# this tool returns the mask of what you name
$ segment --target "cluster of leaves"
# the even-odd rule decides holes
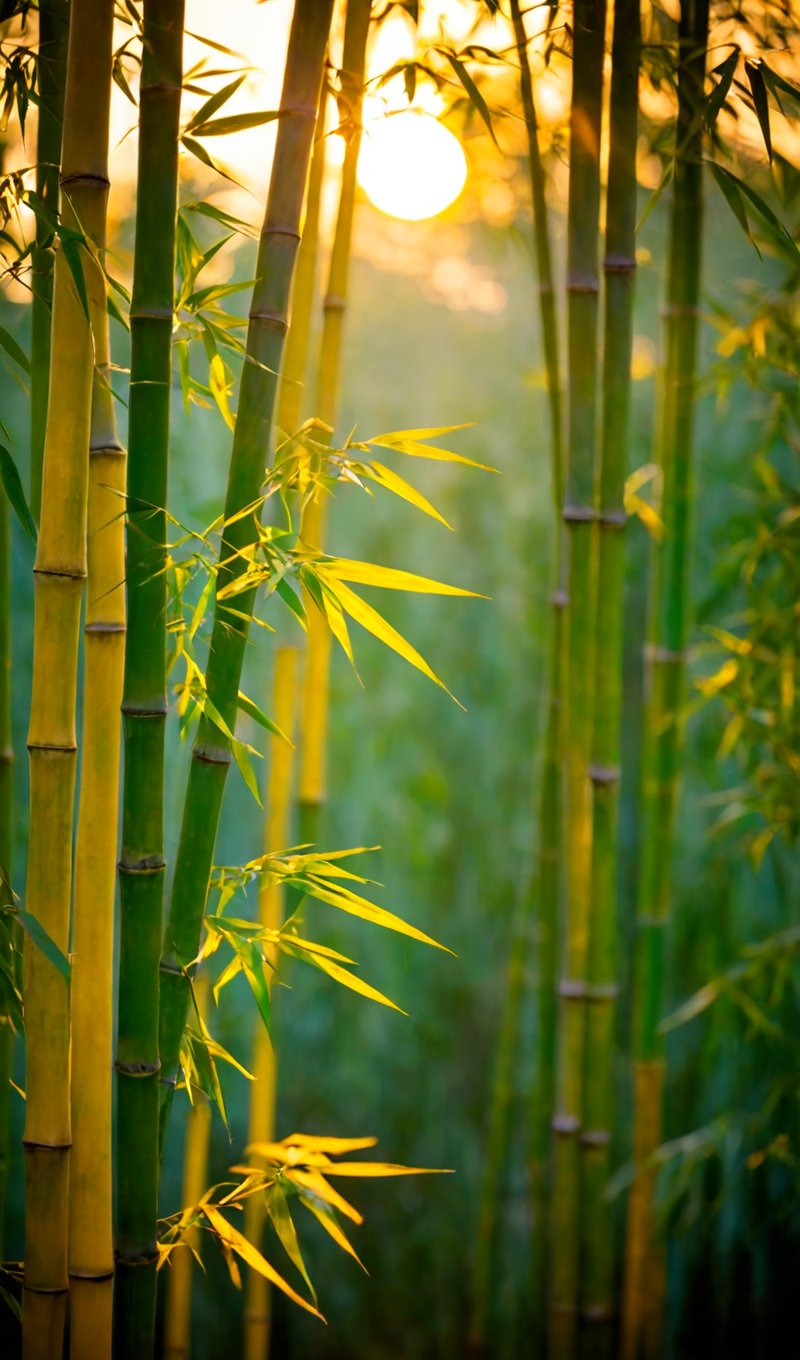
[[[163,1220],[158,1247],[160,1269],[178,1248],[189,1249],[202,1267],[197,1239],[199,1230],[210,1233],[222,1251],[234,1286],[242,1287],[237,1258],[266,1278],[300,1307],[324,1321],[318,1305],[317,1295],[305,1265],[292,1212],[299,1205],[311,1215],[338,1246],[364,1268],[340,1223],[340,1215],[358,1226],[363,1220],[359,1211],[330,1184],[331,1178],[381,1178],[433,1173],[433,1168],[408,1167],[371,1161],[341,1161],[346,1154],[371,1148],[378,1141],[371,1137],[351,1139],[316,1136],[297,1133],[279,1142],[256,1143],[245,1150],[251,1161],[230,1169],[239,1179],[211,1187],[199,1202]],[[270,1263],[259,1248],[230,1221],[228,1214],[238,1212],[254,1195],[262,1198],[268,1219],[285,1254],[305,1285],[309,1297],[304,1297]]]
[[[709,626],[706,656],[715,667],[696,682],[703,700],[714,700],[716,713],[725,716],[718,754],[735,766],[737,783],[726,791],[718,827],[742,826],[756,863],[776,836],[793,846],[800,835],[800,706],[797,701],[800,667],[797,647],[800,589],[800,483],[796,474],[800,449],[800,399],[797,394],[800,357],[797,339],[800,293],[778,290],[748,299],[745,316],[717,306],[716,319],[721,328],[724,384],[745,380],[756,394],[760,445],[750,460],[752,476],[744,508],[729,528],[735,542],[725,557],[725,586],[735,603],[725,627]]]

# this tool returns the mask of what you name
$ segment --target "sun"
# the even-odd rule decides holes
[[[365,123],[358,169],[358,181],[373,205],[386,215],[410,221],[420,221],[438,215],[455,201],[463,189],[467,175],[467,162],[462,146],[454,135],[429,113],[416,109],[410,109]]]

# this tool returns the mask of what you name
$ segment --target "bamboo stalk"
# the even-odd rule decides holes
[[[68,0],[39,0],[38,130],[37,142],[36,193],[49,212],[58,213],[63,113],[69,19]],[[39,216],[36,222],[36,242],[31,261],[32,314],[31,323],[31,506],[34,517],[38,517],[41,499],[42,463],[45,436],[50,359],[51,317],[54,255],[51,230]]]
[[[270,1036],[259,1021],[254,1042],[248,1136],[248,1144],[273,1141],[275,1133],[276,1059]],[[270,738],[270,767],[266,806],[265,849],[274,851],[286,846],[290,833],[293,751],[280,737]],[[271,1291],[268,1281],[257,1271],[249,1270],[246,1281],[244,1360],[266,1360],[270,1350],[271,1314]],[[293,647],[281,646],[276,651],[273,687],[273,710],[276,723],[291,740],[293,736],[297,683],[297,651]],[[278,930],[283,920],[283,892],[279,885],[262,884],[259,893],[259,920],[263,927]],[[245,1204],[245,1236],[260,1249],[266,1215],[263,1197],[251,1196]],[[268,962],[274,969],[277,959],[276,950],[268,952]]]
[[[673,840],[681,747],[690,539],[690,508],[703,216],[702,167],[704,88],[709,24],[709,0],[682,0],[679,25],[678,112],[664,331],[665,369],[658,437],[663,478],[662,512],[664,539],[654,546],[654,571],[650,606],[649,691],[646,705],[643,765],[643,845],[637,906],[637,941],[634,981],[634,1157],[640,1166],[651,1156],[661,1138],[664,1071],[663,1041],[658,1031],[664,1003],[664,938],[671,908]],[[623,1314],[623,1355],[628,1360],[660,1355],[665,1287],[663,1250],[655,1237],[652,1210],[653,1175],[649,1172],[637,1178],[629,1198]]]
[[[188,1228],[184,1236],[185,1247],[174,1253],[170,1259],[164,1327],[164,1360],[188,1360],[191,1354],[191,1319],[193,1252],[201,1250],[201,1233],[196,1225]],[[182,1181],[182,1204],[184,1208],[198,1204],[207,1189],[207,1167],[212,1113],[210,1101],[202,1092],[196,1092],[187,1120]],[[211,982],[206,968],[199,975],[194,985],[199,1012],[206,1016]]]
[[[156,1229],[158,1208],[159,968],[165,863],[163,822],[164,738],[166,719],[166,517],[171,384],[171,352],[184,0],[145,0],[140,112],[137,211],[132,304],[127,547],[128,646],[126,650],[122,712],[125,738],[122,838],[120,862],[120,947],[116,1146],[117,1208],[114,1346],[118,1359],[143,1360],[153,1351],[156,1291]]]
[[[598,253],[605,0],[575,0],[574,15],[568,223],[568,429],[564,513],[569,548],[569,602],[566,633],[564,764],[564,854],[565,880],[561,978],[559,989],[550,1239],[550,1353],[559,1360],[568,1360],[578,1352],[580,1162],[578,1137],[581,1127],[591,869],[591,787],[588,774],[592,731],[592,661],[594,645],[595,573],[595,478],[597,455],[597,385]]]
[[[588,961],[587,1020],[584,1095],[584,1127],[581,1135],[582,1175],[581,1355],[588,1360],[610,1360],[614,1347],[616,1258],[612,1206],[605,1193],[609,1177],[614,1107],[613,1068],[615,1002],[617,994],[617,844],[622,684],[622,600],[624,565],[624,484],[627,466],[633,324],[637,187],[636,168],[640,42],[640,0],[615,0],[610,101],[609,167],[606,210],[603,395],[599,483],[599,547],[594,674],[594,715],[592,739],[592,809],[591,918]]]
[[[290,36],[274,162],[264,224],[260,240],[247,340],[247,361],[243,368],[225,507],[226,522],[257,500],[263,483],[265,456],[271,432],[278,374],[283,355],[289,297],[300,235],[299,228],[319,98],[333,0],[297,0]],[[162,1129],[166,1122],[175,1085],[181,1039],[187,1011],[189,978],[199,941],[222,799],[231,756],[230,743],[221,730],[203,715],[194,745],[161,967],[160,1047],[163,1085]],[[235,726],[240,678],[249,627],[240,616],[252,614],[255,591],[237,594],[235,615],[217,600],[206,680],[208,695],[230,730]],[[242,556],[257,539],[255,516],[244,515],[226,526],[219,554],[218,590],[240,575]]]
[[[8,503],[4,496],[0,505],[0,904],[9,904],[11,896],[13,821],[13,776],[14,754],[12,743],[11,704],[11,608],[10,533]],[[10,1013],[0,1015],[0,1260],[4,1260],[6,1194],[11,1160],[10,1109],[12,1064],[15,1033]],[[6,936],[0,935],[0,945],[5,955],[3,963],[13,973],[15,969],[11,932]]]
[[[534,1261],[534,1353],[544,1353],[545,1339],[547,1253],[545,1231],[548,1210],[550,1125],[553,1109],[555,1023],[556,948],[560,868],[560,769],[561,685],[564,590],[563,469],[563,406],[557,317],[544,168],[539,143],[538,119],[528,56],[528,39],[519,0],[511,0],[510,11],[520,75],[520,94],[528,141],[528,167],[532,198],[533,241],[550,421],[551,487],[554,505],[553,610],[549,664],[547,713],[538,818],[539,826],[538,865],[522,902],[521,918],[512,946],[491,1106],[487,1161],[479,1211],[471,1337],[472,1352],[480,1354],[486,1347],[492,1248],[495,1231],[495,1213],[506,1150],[513,1056],[524,976],[523,955],[528,946],[530,913],[534,915],[536,960],[537,1058],[532,1105],[531,1172],[534,1232],[539,1239]]]
[[[72,947],[72,1143],[69,1194],[70,1351],[72,1360],[100,1360],[111,1355],[113,1277],[111,1104],[114,914],[117,855],[121,696],[125,646],[124,531],[125,454],[117,435],[110,365],[110,342],[105,280],[99,271],[92,271],[89,297],[95,364],[89,447],[88,536],[88,573],[85,624],[81,782],[76,846]],[[106,243],[105,215],[95,225],[94,242],[102,257]],[[110,86],[110,47],[108,72],[95,69],[95,79]]]
[[[332,430],[336,423],[340,384],[341,352],[348,293],[357,168],[362,132],[361,115],[371,8],[371,0],[347,0],[341,76],[341,92],[349,123],[335,231],[323,310],[323,322],[315,399],[315,415]],[[305,676],[303,685],[299,787],[299,834],[301,843],[317,844],[320,809],[325,800],[331,633],[320,612],[310,603],[308,610],[308,635]],[[304,543],[322,551],[325,533],[324,493],[320,491],[306,506],[301,531]]]
[[[33,676],[29,737],[30,767],[30,821],[26,906],[64,955],[68,952],[76,753],[75,710],[81,603],[86,572],[86,524],[89,436],[93,365],[91,327],[62,250],[55,263],[49,411],[45,438],[41,525],[36,556]],[[27,1074],[27,1093],[24,1141],[26,1156],[26,1223],[23,1349],[25,1360],[44,1360],[60,1353],[67,1300],[67,1247],[70,1128],[70,1006],[68,981],[40,949],[27,948],[24,961]],[[113,0],[72,0],[68,58],[61,185],[63,221],[96,239],[105,215]],[[81,255],[85,280],[90,281],[97,267],[86,250]]]

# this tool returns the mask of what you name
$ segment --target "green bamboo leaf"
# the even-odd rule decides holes
[[[289,738],[277,724],[265,714],[260,707],[240,690],[238,696],[238,708],[252,718],[267,731],[283,740],[293,750],[294,745]]]
[[[26,500],[16,465],[9,451],[4,445],[0,445],[0,478],[9,501],[24,531],[35,547],[37,543],[37,530],[36,525]]]
[[[675,170],[675,163],[672,159],[666,168],[658,185],[649,198],[636,226],[636,234],[641,229],[660,200],[665,190],[674,178]]]
[[[264,808],[254,770],[249,758],[248,752],[254,749],[235,739],[231,743],[231,747],[233,758],[248,789],[260,808]],[[257,751],[252,753],[260,755]]]
[[[87,320],[89,319],[89,312],[88,297],[81,255],[81,244],[78,237],[61,232],[61,249],[72,275],[78,297]]]
[[[308,631],[307,617],[300,597],[284,576],[276,582],[275,589],[280,597],[297,619],[304,631]]]
[[[303,1278],[315,1305],[318,1303],[317,1295],[305,1265],[295,1228],[284,1192],[279,1184],[275,1183],[266,1193],[267,1210],[278,1237],[287,1255]]]
[[[764,76],[760,64],[746,60],[745,65],[745,70],[750,86],[754,105],[761,129],[770,163],[773,157],[768,96]]]
[[[745,204],[740,193],[738,182],[716,163],[712,163],[712,170],[714,177],[730,208],[739,222],[746,235],[751,242],[760,258],[762,253],[751,231]]]
[[[240,87],[246,78],[246,74],[241,74],[224,87],[208,98],[192,116],[185,128],[185,132],[191,132],[211,118],[233,95]]]
[[[11,334],[4,326],[0,326],[0,344],[28,376],[30,373],[30,363],[28,357]]]
[[[192,130],[197,137],[225,136],[262,125],[275,120],[281,116],[281,110],[271,110],[233,115],[192,126]]]
[[[231,57],[244,62],[246,59],[242,54],[220,43],[202,35],[186,30],[185,31],[187,36],[204,45],[227,56]]]
[[[730,90],[740,55],[740,50],[737,45],[727,58],[715,68],[712,73],[718,77],[717,84],[707,99],[706,122],[709,129],[713,128]]]
[[[453,52],[445,48],[439,48],[440,52],[450,63],[469,98],[485,125],[495,145],[499,147],[492,123],[491,114],[484,98],[470,74],[463,63]]]
[[[23,909],[18,909],[15,914],[25,932],[36,946],[69,984],[71,979],[71,966],[69,960],[35,916]]]
[[[19,1323],[22,1321],[22,1311],[20,1305],[13,1295],[2,1286],[0,1286],[0,1297],[10,1310]]]
[[[243,187],[234,177],[214,161],[202,145],[193,138],[184,134],[181,138],[181,143],[188,152],[202,163],[225,179],[241,188]]]
[[[256,946],[250,942],[239,940],[234,947],[241,960],[242,969],[255,1000],[260,1016],[269,1035],[271,1028],[271,1000],[270,993],[264,973],[264,961]]]

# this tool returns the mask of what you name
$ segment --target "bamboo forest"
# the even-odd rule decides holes
[[[777,0],[0,0],[0,1356],[6,1360],[794,1360],[800,1245],[800,3]]]

